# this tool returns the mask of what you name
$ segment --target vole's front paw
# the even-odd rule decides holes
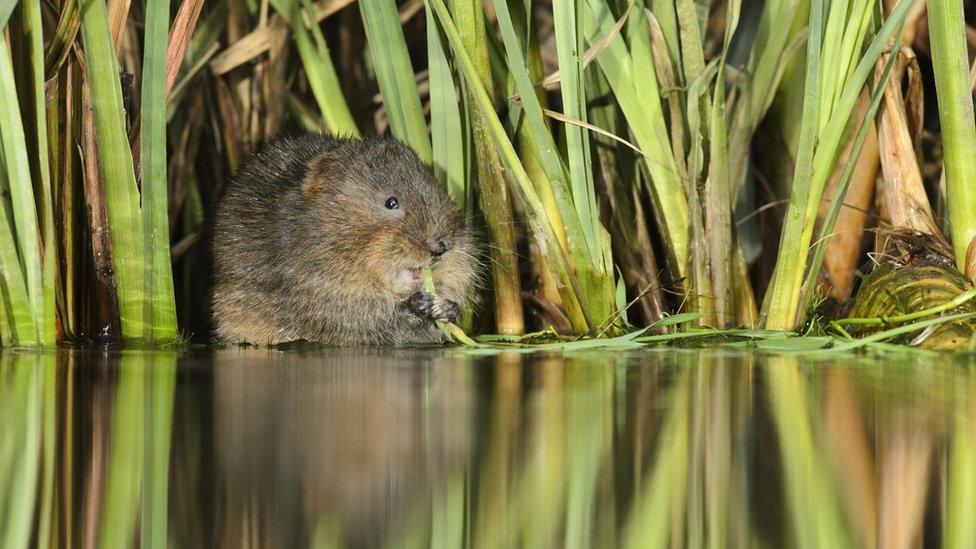
[[[454,323],[460,313],[460,307],[456,302],[438,297],[432,294],[425,292],[414,292],[407,301],[407,308],[418,317],[426,319],[431,319]]]
[[[460,307],[456,302],[441,298],[435,297],[434,302],[432,318],[445,322],[456,323],[458,317],[460,313]]]
[[[426,292],[418,291],[411,295],[406,302],[407,308],[414,314],[422,319],[431,318],[435,307],[435,303],[436,299],[434,295]]]

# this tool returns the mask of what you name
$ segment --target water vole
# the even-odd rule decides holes
[[[471,294],[477,267],[474,244],[460,213],[412,150],[396,140],[384,138],[344,139],[321,134],[308,134],[275,140],[247,161],[236,178],[230,181],[216,209],[212,238],[213,266],[212,307],[216,336],[223,341],[274,344],[298,339],[333,344],[404,344],[441,342],[433,319],[454,321]],[[422,291],[421,269],[432,267],[437,297]]]

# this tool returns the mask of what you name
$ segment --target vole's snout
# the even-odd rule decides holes
[[[429,244],[429,249],[431,254],[433,258],[438,258],[448,251],[449,247],[443,238],[432,240]]]

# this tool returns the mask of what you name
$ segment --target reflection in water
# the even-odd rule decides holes
[[[421,350],[331,350],[307,351],[234,350],[184,355],[136,352],[36,354],[4,351],[0,359],[0,547],[422,547],[589,547],[864,547],[976,547],[976,359],[966,356],[929,358],[909,354],[882,361],[848,357],[816,361],[717,351],[582,353],[565,357],[522,355],[475,357]]]

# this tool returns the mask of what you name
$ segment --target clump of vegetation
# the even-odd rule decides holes
[[[514,341],[532,330],[551,330],[554,336],[647,338],[693,328],[795,331],[809,322],[816,295],[829,295],[837,318],[873,261],[885,263],[884,238],[869,246],[861,236],[875,229],[906,229],[944,241],[966,292],[976,264],[976,195],[966,183],[976,172],[976,141],[963,0],[924,3],[910,0],[722,0],[554,0],[550,2],[450,0],[318,0],[181,1],[25,0],[0,5],[0,26],[6,29],[0,60],[3,201],[0,216],[3,305],[0,324],[5,345],[50,345],[59,340],[120,339],[135,343],[170,343],[192,330],[200,311],[200,236],[222,183],[248,154],[277,133],[302,129],[351,135],[386,131],[412,146],[484,236],[491,289],[464,323],[467,333],[495,333]],[[911,222],[921,201],[933,214],[923,230]],[[924,105],[938,105],[939,120],[923,118]]]
[[[0,545],[6,549],[90,544],[111,547],[244,546],[259,538],[265,546],[411,546],[742,547],[765,544],[781,547],[872,547],[888,542],[903,546],[934,538],[946,547],[969,547],[976,534],[971,518],[976,514],[976,382],[974,357],[889,353],[884,361],[843,355],[816,359],[710,351],[644,354],[584,353],[559,358],[422,356],[424,375],[403,366],[404,353],[316,351],[269,357],[263,350],[244,350],[216,356],[215,377],[184,384],[176,352],[60,353],[5,352],[0,359],[0,414],[7,423],[0,434]],[[254,368],[245,356],[270,367]]]

